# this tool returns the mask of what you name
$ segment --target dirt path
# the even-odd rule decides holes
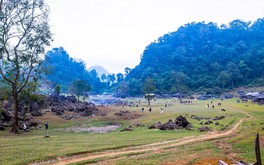
[[[238,126],[246,119],[241,119],[233,128],[227,131],[218,132],[220,131],[212,132],[210,132],[210,133],[198,136],[193,136],[175,140],[164,141],[162,142],[149,144],[135,147],[130,147],[118,150],[110,150],[102,152],[83,154],[75,156],[63,158],[58,158],[58,160],[56,161],[51,161],[44,163],[44,162],[40,164],[48,164],[63,165],[77,162],[91,160],[93,159],[106,157],[117,156],[125,154],[138,153],[159,150],[164,148],[173,147],[189,144],[196,142],[200,142],[217,139],[235,134],[238,128]]]

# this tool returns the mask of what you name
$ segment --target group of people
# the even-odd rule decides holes
[[[213,101],[211,101],[211,106],[213,110],[215,107],[213,104]],[[221,106],[223,104],[221,103],[217,103],[218,106]],[[206,107],[209,108],[210,106],[210,104],[207,104]]]
[[[153,111],[152,110],[151,106],[149,109],[149,112]],[[141,109],[142,113],[144,112],[144,107]]]
[[[163,108],[160,108],[160,113],[163,113],[164,112]],[[143,106],[141,110],[142,112],[143,113],[145,109],[144,108]],[[152,110],[151,106],[149,109],[149,112],[153,111]]]
[[[28,128],[27,124],[25,123],[23,123],[23,129],[25,132]],[[45,125],[45,130],[49,129],[48,128],[48,122],[46,122]]]

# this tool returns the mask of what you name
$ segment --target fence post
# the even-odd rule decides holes
[[[256,159],[257,161],[256,165],[262,165],[261,158],[260,148],[259,137],[259,132],[256,136],[255,143],[255,149]]]

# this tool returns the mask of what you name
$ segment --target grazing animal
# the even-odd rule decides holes
[[[225,109],[221,109],[223,111],[227,111]]]

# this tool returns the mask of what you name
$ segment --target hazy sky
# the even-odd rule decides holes
[[[51,47],[64,47],[71,57],[84,60],[88,67],[95,65],[101,65],[109,71],[113,73],[124,72],[125,67],[133,68],[140,63],[140,56],[143,52],[146,46],[159,37],[169,32],[177,31],[178,27],[194,21],[197,22],[201,21],[218,23],[219,25],[223,23],[226,24],[235,19],[241,19],[245,21],[254,21],[258,18],[264,18],[264,0],[45,0],[51,9],[50,20],[51,29],[55,39]]]

